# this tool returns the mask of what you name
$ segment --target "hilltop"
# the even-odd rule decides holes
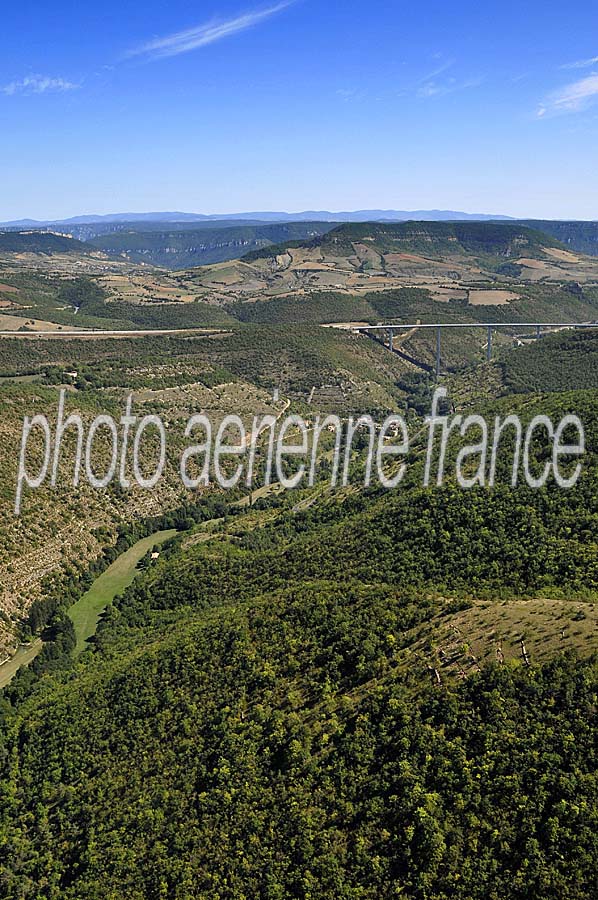
[[[331,228],[324,222],[164,231],[122,231],[95,239],[93,244],[45,233],[0,233],[0,301],[3,313],[13,317],[6,327],[29,327],[27,316],[36,321],[80,328],[167,328],[230,325],[237,323],[304,323],[373,322],[390,318],[400,321],[593,321],[596,317],[598,260],[566,250],[556,239],[515,223],[444,222],[354,223]],[[257,243],[269,244],[239,259],[177,270],[187,260],[233,255]],[[156,265],[169,259],[169,269]],[[284,235],[283,243],[271,242]]]
[[[354,294],[404,287],[421,287],[430,290],[436,299],[447,302],[466,299],[470,290],[477,288],[498,292],[483,296],[484,304],[501,305],[524,284],[577,282],[598,283],[598,264],[594,259],[567,251],[557,240],[539,231],[515,224],[410,222],[402,224],[365,223],[342,225],[310,241],[292,241],[256,251],[239,260],[180,273],[187,282],[222,302],[280,296],[326,290],[342,291]]]
[[[320,238],[316,238],[306,246],[327,248],[331,247],[343,254],[352,254],[355,250],[355,245],[366,240],[374,251],[386,253],[399,249],[415,252],[425,252],[432,256],[458,252],[469,254],[486,254],[510,257],[525,250],[536,251],[540,248],[558,246],[558,242],[539,231],[515,224],[437,222],[413,221],[399,224],[372,222],[343,224]],[[282,245],[270,252],[283,251],[286,247],[298,245]],[[263,254],[258,251],[249,258],[258,258]]]
[[[86,255],[92,252],[91,248],[84,243],[68,236],[50,232],[28,231],[21,232],[0,232],[0,255],[5,253],[50,255],[57,254],[79,254]]]

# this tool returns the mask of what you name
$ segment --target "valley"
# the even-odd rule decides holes
[[[136,884],[130,896],[308,896],[356,897],[379,898],[407,884],[407,896],[483,900],[497,889],[526,900],[534,895],[537,876],[525,865],[534,841],[546,846],[551,883],[563,884],[573,863],[581,900],[593,878],[594,812],[572,822],[563,781],[575,781],[575,803],[591,811],[595,788],[593,742],[577,739],[592,727],[598,673],[596,504],[598,348],[593,327],[537,335],[526,323],[598,321],[598,264],[518,225],[421,225],[344,225],[300,244],[264,249],[243,260],[174,272],[57,247],[27,254],[0,250],[3,316],[16,324],[0,336],[0,603],[1,679],[3,839],[10,852],[0,865],[7,896],[34,896],[40,884],[55,898],[120,897],[123,884]],[[346,487],[329,484],[336,438],[325,431],[314,484],[286,491],[259,476],[251,488],[184,490],[177,469],[189,416],[202,412],[215,424],[239,411],[249,428],[254,416],[371,416],[404,415],[410,437],[405,478],[395,490],[365,484],[367,439],[355,441]],[[155,491],[73,485],[74,436],[65,437],[57,485],[25,490],[21,518],[12,516],[22,416],[53,412],[64,389],[68,413],[79,413],[86,427],[101,412],[118,420],[129,395],[136,414],[162,417],[173,454]],[[520,417],[524,429],[538,416],[580,415],[587,442],[580,479],[565,492],[551,479],[539,490],[509,483],[514,454],[508,440],[498,447],[495,485],[462,490],[451,474],[462,440],[456,429],[446,447],[446,478],[440,487],[423,487],[427,442],[425,420],[437,385],[444,386],[454,413]],[[379,324],[413,326],[393,337],[400,356],[358,329]],[[540,430],[529,451],[534,472],[553,452]],[[435,371],[436,324],[445,324],[439,378]],[[97,441],[95,464],[105,467],[109,444]],[[560,835],[558,853],[545,835],[548,819]],[[531,761],[542,758],[542,779],[528,779]],[[488,323],[496,324],[491,360],[486,347]],[[512,809],[524,797],[517,831],[512,830]],[[151,468],[156,448],[150,441],[141,461]],[[31,446],[31,460],[41,459],[44,448]],[[299,862],[287,867],[289,847]]]
[[[415,327],[394,337],[399,356],[355,331],[355,324],[396,323],[455,323],[554,321],[555,317],[587,323],[598,318],[598,263],[559,248],[558,242],[515,224],[443,223],[367,224],[338,226],[310,241],[258,252],[236,265],[239,272],[262,272],[242,301],[237,282],[215,293],[206,290],[215,267],[172,274],[155,268],[148,276],[126,262],[109,262],[115,274],[91,270],[79,275],[80,242],[73,242],[72,257],[63,253],[70,239],[41,235],[10,234],[0,259],[3,289],[11,305],[3,315],[13,325],[0,340],[0,376],[3,380],[5,483],[14,486],[17,455],[18,404],[55,405],[61,385],[67,387],[73,407],[89,415],[103,407],[116,410],[130,390],[138,407],[164,415],[176,434],[186,412],[204,410],[215,419],[241,406],[248,418],[272,409],[270,398],[276,390],[293,409],[350,414],[406,408],[426,409],[418,394],[430,396],[429,375],[437,363],[434,330]],[[17,535],[7,520],[3,587],[4,641],[9,642],[20,617],[40,593],[42,582],[65,558],[83,566],[100,548],[89,532],[121,522],[124,515],[155,514],[184,501],[171,471],[156,497],[86,497],[79,539],[60,531],[45,489],[31,499],[30,517],[19,523],[21,559],[17,564],[10,554]],[[460,327],[442,332],[442,370],[456,394],[471,397],[471,367],[483,372],[477,394],[489,397],[485,383],[507,394],[518,379],[519,358],[543,364],[558,341],[592,347],[593,333],[543,337],[540,345],[525,347],[525,327],[495,330],[493,362],[487,364],[486,329]],[[127,292],[138,284],[166,286],[174,279],[204,293],[192,300],[163,295],[144,300]],[[527,278],[522,260],[547,267],[541,281]],[[327,272],[347,279],[348,288],[325,289]],[[279,276],[291,278],[294,288],[280,295],[274,286]],[[297,278],[316,278],[316,289],[297,288]],[[54,536],[39,549],[44,527],[51,527]],[[351,322],[350,328],[321,329],[321,324]],[[420,267],[427,286],[414,285]],[[33,242],[37,252],[16,253]],[[59,269],[69,257],[69,277]],[[562,370],[552,367],[546,385]],[[69,502],[80,510],[83,495]],[[91,266],[97,255],[95,250],[85,258]],[[455,281],[446,288],[447,271]]]

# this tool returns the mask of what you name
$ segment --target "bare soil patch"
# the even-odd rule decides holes
[[[33,333],[41,331],[46,331],[59,332],[63,330],[73,331],[77,331],[81,330],[71,326],[65,327],[54,323],[37,319],[31,319],[19,316],[0,314],[0,331],[11,332],[18,332],[21,328]]]
[[[546,248],[544,251],[546,255],[560,261],[574,263],[578,263],[581,261],[579,257],[572,252],[555,248]]]
[[[438,302],[448,302],[452,300],[468,300],[468,292],[465,290],[449,288],[435,287],[431,287],[432,298]]]
[[[512,292],[504,290],[475,290],[469,292],[469,301],[470,305],[479,306],[486,306],[505,305],[512,301],[519,300],[521,296]]]

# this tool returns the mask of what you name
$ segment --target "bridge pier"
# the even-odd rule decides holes
[[[441,373],[442,364],[441,349],[441,328],[463,328],[467,329],[478,328],[487,330],[487,350],[486,357],[489,362],[492,358],[494,333],[506,328],[513,329],[526,329],[522,337],[533,338],[534,331],[537,339],[555,329],[580,329],[589,328],[598,329],[598,322],[573,323],[569,322],[546,323],[522,322],[510,322],[484,323],[480,322],[422,323],[418,320],[415,324],[397,323],[390,324],[382,323],[357,328],[359,333],[364,334],[409,362],[438,377]],[[433,329],[436,333],[436,343],[435,360],[432,365],[418,361],[403,350],[400,341],[395,350],[393,333],[412,332],[418,329]],[[159,333],[149,331],[147,332],[129,332],[129,334],[150,333]],[[16,334],[15,332],[5,332],[6,336]],[[100,332],[104,334],[111,332]]]

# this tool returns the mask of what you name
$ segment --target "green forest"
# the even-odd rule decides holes
[[[540,390],[547,391],[565,391],[574,387],[580,389],[598,388],[598,337],[594,329],[581,329],[575,332],[547,335],[538,342],[529,347],[520,348],[509,353],[502,362],[505,382],[512,391],[524,393]]]
[[[89,650],[72,659],[72,635],[58,624],[71,599],[58,599],[45,657],[13,679],[2,699],[0,877],[6,898],[327,898],[355,898],[585,900],[596,891],[598,657],[592,618],[598,583],[594,476],[598,431],[593,391],[517,401],[524,418],[543,408],[553,416],[576,408],[585,421],[590,451],[583,477],[571,491],[514,489],[504,484],[493,490],[423,489],[419,485],[420,449],[414,442],[411,477],[394,492],[358,488],[290,494],[243,508],[199,506],[182,514],[179,534],[157,561],[146,560],[135,583],[108,607]],[[538,615],[535,597],[552,598]],[[494,625],[475,631],[479,614]],[[490,408],[503,414],[511,396]],[[74,599],[88,582],[70,588]],[[122,547],[136,536],[122,532]],[[502,619],[516,608],[518,619]]]

